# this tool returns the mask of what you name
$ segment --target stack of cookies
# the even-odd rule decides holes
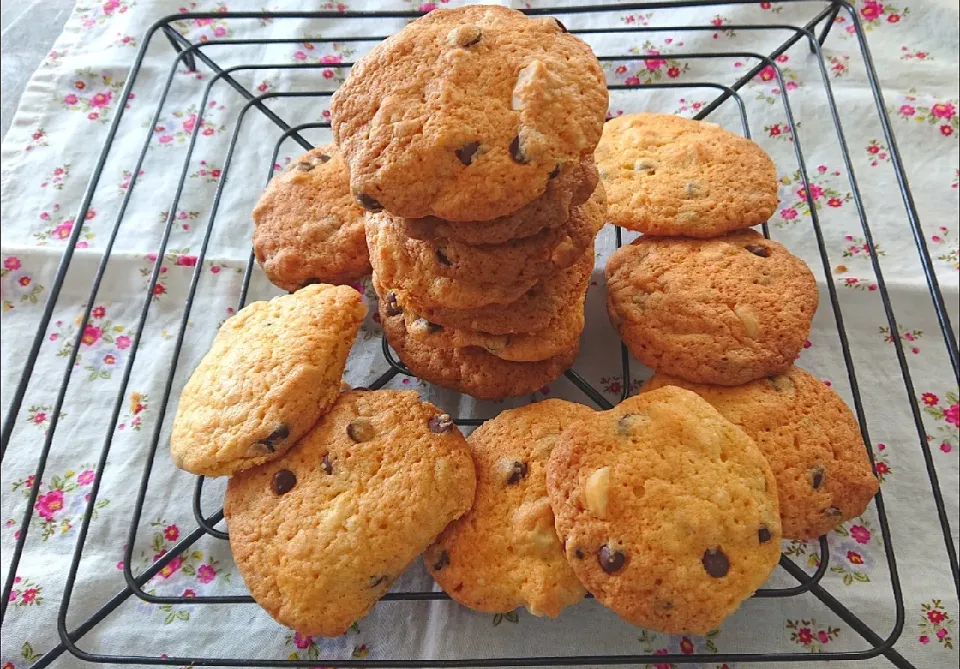
[[[595,157],[608,195],[611,222],[644,235],[614,253],[606,265],[608,315],[633,356],[657,372],[648,387],[681,386],[699,393],[754,439],[770,462],[780,487],[784,537],[795,539],[811,539],[862,513],[878,488],[855,418],[835,392],[793,365],[808,336],[819,297],[817,283],[808,266],[781,245],[748,228],[766,221],[776,208],[778,185],[773,161],[754,143],[711,124],[668,115],[640,114],[616,118],[607,124]]]
[[[475,6],[433,12],[406,27],[359,60],[331,102],[332,130],[349,172],[350,186],[357,203],[367,210],[366,236],[385,337],[411,372],[422,379],[487,400],[526,394],[553,380],[573,363],[584,322],[584,298],[594,260],[593,240],[605,220],[606,200],[591,156],[601,136],[608,100],[603,72],[591,49],[553,18],[528,18],[519,12],[499,6]]]

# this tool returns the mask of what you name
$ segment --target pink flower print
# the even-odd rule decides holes
[[[615,69],[615,74],[617,75],[621,75],[627,72],[627,67],[623,65],[619,66]]]
[[[211,170],[210,175],[215,179],[219,179],[219,178],[221,174],[221,170],[219,169],[215,169]]]
[[[946,637],[948,633],[946,628],[940,628],[942,629],[938,630],[936,635],[938,639],[942,640]]]
[[[153,293],[156,296],[164,295],[167,291],[166,287],[163,284],[157,283],[154,288]]]
[[[168,541],[176,541],[179,536],[179,527],[175,524],[171,524],[164,529],[163,534],[164,538]]]
[[[954,132],[953,128],[949,125],[940,125],[940,131],[943,136],[951,136]]]
[[[209,136],[214,134],[216,130],[212,127],[205,127],[201,133],[205,136]]]
[[[861,554],[851,550],[847,552],[846,557],[849,562],[854,565],[864,565],[864,560]]]
[[[927,635],[921,635],[918,639],[918,641],[922,644],[927,644],[931,641]]]
[[[774,124],[776,125],[771,126],[769,132],[770,136],[778,136],[782,133],[781,128],[779,124]]]
[[[820,199],[823,195],[823,191],[821,187],[820,187],[815,184],[810,185],[810,194],[813,199],[816,200]],[[796,193],[800,199],[806,199],[807,195],[806,194],[807,192],[805,188],[799,188]]]
[[[90,99],[91,106],[104,108],[110,104],[112,97],[112,92],[108,91],[104,91],[96,94]]]
[[[420,5],[419,10],[421,12],[427,13],[436,9],[436,3],[424,3]]]
[[[62,510],[64,505],[63,498],[63,492],[60,490],[52,490],[39,498],[35,505],[35,509],[40,516],[46,520],[53,520],[54,514],[58,511]]]
[[[828,206],[833,207],[838,207],[842,206],[843,201],[839,198],[830,198],[827,202]]]
[[[927,617],[930,622],[936,625],[942,622],[945,618],[944,614],[938,610],[932,610],[927,613]]]
[[[115,364],[116,360],[115,356],[111,354],[106,354],[103,359],[103,362],[107,365],[111,365]]]
[[[90,120],[96,120],[100,117],[99,113],[95,112],[90,112],[86,117]]]
[[[789,60],[789,56],[786,54],[782,54],[776,58],[776,62],[781,63],[787,62]]]
[[[14,256],[8,256],[4,261],[4,268],[10,271],[14,271],[20,269],[21,265],[21,262],[18,257]]]
[[[679,68],[675,67],[672,67],[667,70],[667,75],[671,78],[675,78],[679,76],[681,72]]]
[[[199,18],[194,20],[195,25],[199,27],[204,27],[213,23],[213,19],[209,18]]]
[[[861,16],[868,21],[873,21],[883,14],[884,6],[881,4],[872,0],[868,0],[860,9]]]
[[[192,132],[195,127],[197,118],[196,114],[191,114],[182,123],[182,127],[185,132]]]
[[[166,135],[161,135],[158,139],[159,143],[163,144],[167,144],[173,141],[173,137],[168,134],[164,134]]]
[[[937,235],[934,235],[930,237],[933,242],[939,243],[943,241],[941,237]]]
[[[865,526],[855,525],[850,528],[850,535],[858,544],[866,544],[870,541],[871,533]]]
[[[115,340],[115,344],[117,348],[122,350],[128,348],[131,343],[131,339],[125,335],[120,335]]]
[[[640,78],[633,76],[635,77],[629,77],[625,79],[624,84],[628,86],[640,86]]]
[[[666,66],[666,59],[647,59],[645,62],[645,66],[648,71],[654,71]],[[660,51],[647,49],[647,55],[653,56],[660,55]]]
[[[792,220],[797,218],[798,214],[797,210],[793,208],[785,208],[780,211],[780,216],[786,220]]]
[[[94,318],[101,319],[106,315],[106,308],[102,306],[98,306],[93,309],[91,313]]]
[[[955,403],[944,410],[944,420],[948,423],[960,428],[960,404]]]
[[[313,641],[312,637],[303,635],[299,632],[295,632],[293,636],[293,641],[296,648],[301,649],[305,649],[309,648]]]
[[[210,268],[211,273],[218,274],[221,270],[220,266],[216,265],[215,265]]]
[[[165,579],[167,579],[178,571],[181,567],[184,560],[182,556],[178,556],[160,570],[159,574]]]
[[[226,30],[223,26],[219,26],[215,28],[213,32],[216,37],[222,37],[226,35]]]
[[[71,93],[67,95],[63,99],[64,104],[69,105],[75,105],[78,103],[78,99],[77,95]]]
[[[880,152],[880,147],[877,145],[872,145],[867,147],[867,152],[872,154],[876,154]]]
[[[93,325],[86,325],[83,335],[81,339],[82,343],[91,346],[101,339],[103,333],[101,329]]]
[[[32,282],[31,277],[27,276],[23,276],[19,278],[18,283],[21,287],[26,287]]]
[[[25,604],[29,604],[33,602],[36,598],[38,591],[36,588],[28,588],[22,592],[20,597],[21,603]]]
[[[794,90],[798,88],[798,84],[794,81],[790,81],[786,82],[785,87],[788,91]]]
[[[940,450],[945,453],[950,453],[952,450],[952,446],[948,443],[946,442],[942,442],[940,446]]]
[[[687,637],[685,636],[681,638],[680,649],[683,654],[693,654],[695,650],[693,642]]]
[[[176,260],[176,265],[181,266],[194,267],[197,263],[197,256],[191,255],[177,255]]]
[[[321,58],[321,63],[330,64],[336,64],[342,62],[342,57],[338,55],[326,55]]]
[[[40,411],[35,414],[32,419],[34,423],[38,424],[42,424],[46,421],[46,417],[47,417],[45,412]]]
[[[900,115],[905,116],[911,117],[915,115],[915,108],[911,105],[905,104],[901,106],[899,111]]]
[[[325,69],[327,70],[323,70],[322,75],[324,78],[329,79],[334,78],[335,74],[333,70]]]
[[[111,14],[119,6],[119,2],[116,0],[107,0],[103,5],[103,10],[105,14]]]
[[[673,665],[668,663],[654,663],[652,666],[656,669],[672,669]],[[665,648],[663,648],[655,651],[652,655],[666,655],[670,652]]]
[[[776,73],[774,68],[772,65],[768,65],[762,70],[757,74],[761,81],[768,82],[776,78]]]
[[[35,476],[36,475],[32,474],[25,479],[24,486],[26,488],[32,488],[35,481]]]
[[[195,590],[191,589],[188,588],[183,591],[182,596],[182,597],[187,598],[195,598],[196,594]]]
[[[296,60],[306,60],[307,56],[305,52],[298,50],[293,54],[293,58]]]
[[[889,467],[886,463],[882,462],[876,462],[876,471],[879,476],[883,477],[890,473]]]
[[[829,636],[826,631],[822,630],[820,630],[817,635],[821,643],[828,643],[830,640]]]
[[[77,484],[84,486],[91,484],[93,482],[95,474],[93,470],[85,470],[78,475],[77,480]]]
[[[197,572],[197,579],[204,584],[212,582],[216,576],[216,571],[211,565],[203,564],[198,567]]]
[[[899,14],[892,14],[887,17],[887,21],[890,23],[896,23],[900,21],[901,17]]]

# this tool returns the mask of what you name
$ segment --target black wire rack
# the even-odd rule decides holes
[[[198,19],[241,20],[337,19],[336,25],[384,19],[413,19],[419,12],[326,12],[222,13],[179,14],[158,20],[147,31],[120,98],[129,100],[148,49],[168,40],[173,58],[162,89],[156,93],[153,120],[130,171],[131,177],[103,252],[65,369],[48,431],[39,451],[35,477],[42,480],[84,328],[88,323],[151,140],[178,68],[205,69],[213,75],[201,88],[198,121],[194,127],[145,292],[136,335],[117,393],[67,578],[57,622],[61,643],[40,658],[35,667],[45,667],[65,653],[95,664],[223,666],[315,666],[316,660],[239,659],[235,657],[106,655],[82,649],[79,641],[131,597],[156,605],[251,605],[250,596],[164,596],[147,593],[143,586],[175,558],[206,535],[225,541],[229,535],[215,526],[223,520],[223,511],[203,509],[203,478],[198,476],[191,502],[197,526],[141,572],[134,574],[131,564],[168,402],[176,400],[174,378],[224,186],[250,114],[262,114],[282,130],[264,175],[269,181],[285,141],[310,149],[304,133],[330,125],[322,122],[291,125],[266,104],[273,98],[329,99],[331,90],[254,93],[238,81],[240,73],[261,70],[345,69],[351,63],[255,63],[222,67],[216,59],[225,50],[240,46],[306,42],[315,43],[380,42],[386,35],[234,39],[215,39],[194,43],[177,30],[177,21]],[[247,100],[237,118],[224,159],[221,177],[212,200],[195,271],[190,282],[154,429],[149,437],[136,503],[132,510],[123,571],[126,585],[79,625],[68,627],[67,618],[102,479],[172,229],[209,95],[215,86],[228,86]],[[793,150],[809,206],[812,230],[827,279],[826,286],[857,415],[866,444],[871,443],[851,350],[817,212],[810,195],[808,170],[794,113],[777,58],[797,43],[807,43],[816,63],[865,241],[872,246],[872,235],[821,46],[841,12],[852,25],[906,213],[906,222],[915,242],[954,375],[959,377],[957,345],[887,114],[873,61],[856,11],[847,1],[808,1],[811,16],[804,24],[724,25],[725,30],[787,35],[771,52],[723,51],[600,57],[606,63],[668,57],[677,60],[745,58],[756,63],[730,84],[707,81],[656,83],[638,88],[611,84],[610,89],[640,95],[655,89],[712,89],[717,96],[695,116],[703,120],[725,103],[733,104],[744,137],[752,134],[740,89],[764,69],[772,69],[780,88],[783,111],[794,140]],[[883,655],[899,668],[913,666],[893,648],[903,630],[905,613],[894,548],[882,494],[874,499],[887,565],[895,624],[884,638],[828,591],[822,581],[830,559],[825,537],[819,539],[819,567],[811,575],[785,555],[779,565],[797,584],[758,591],[756,597],[779,598],[812,595],[862,637],[865,647],[857,651],[810,653],[789,652],[650,655],[636,654],[539,657],[374,659],[335,659],[338,667],[470,667],[640,665],[656,663],[782,663],[816,660],[865,660]],[[5,454],[52,315],[73,257],[82,226],[75,226],[63,255],[2,429],[1,453]],[[939,483],[917,402],[917,397],[901,340],[892,338],[939,519],[955,587],[960,591],[957,556]],[[708,0],[532,9],[529,14],[563,16],[590,13],[596,16],[651,9],[759,4],[750,0],[723,3]],[[74,220],[84,220],[101,183],[102,174],[125,110],[120,104]],[[39,489],[32,487],[0,600],[0,609],[5,614]],[[571,30],[579,34],[597,34],[717,31],[715,25],[650,27],[637,25]],[[889,328],[895,333],[897,322],[878,259],[872,253],[870,259]],[[370,387],[378,389],[398,375],[410,375],[383,341],[383,353],[389,367]],[[610,402],[572,369],[565,376],[599,408],[611,408]],[[441,591],[391,592],[385,600],[408,601],[447,599]],[[245,304],[255,263],[251,252],[244,274],[238,309]],[[625,347],[620,347],[624,399],[630,391],[630,360]],[[462,417],[456,424],[475,427],[481,420]],[[620,229],[616,230],[616,245],[623,243]]]

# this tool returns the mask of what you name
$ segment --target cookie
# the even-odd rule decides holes
[[[549,181],[543,195],[509,215],[488,221],[456,223],[432,217],[417,219],[401,219],[403,233],[407,236],[428,241],[437,238],[474,245],[487,244],[502,244],[515,239],[521,239],[535,235],[546,229],[552,229],[564,225],[569,218],[570,208],[583,203],[593,194],[599,182],[598,172],[592,158],[583,159],[578,169],[565,171],[556,178]]]
[[[784,247],[752,231],[742,231],[712,240],[643,237],[613,253],[606,266],[608,289],[607,307],[610,318],[634,357],[653,369],[699,383],[738,385],[789,369],[808,336],[819,297],[816,281],[808,266]]]
[[[508,215],[543,194],[551,177],[573,167],[593,152],[599,140],[609,102],[603,70],[589,46],[552,18],[526,18],[521,12],[500,6],[478,5],[432,11],[377,46],[354,65],[349,76],[330,101],[333,135],[349,166],[352,189],[361,204],[373,212],[382,209],[406,218],[432,216],[451,221],[481,221]]]
[[[569,267],[544,276],[537,284],[519,298],[508,305],[495,304],[471,309],[451,309],[430,307],[422,303],[415,294],[384,284],[375,272],[373,276],[373,283],[377,292],[386,303],[391,313],[398,313],[402,310],[411,310],[431,322],[446,327],[479,331],[494,335],[506,335],[518,333],[540,332],[548,328],[571,303],[578,301],[588,288],[595,261],[594,249],[592,245],[577,262]]]
[[[386,340],[413,375],[436,385],[452,389],[482,400],[495,400],[526,395],[540,389],[560,376],[572,365],[578,352],[578,343],[570,350],[546,360],[531,362],[517,362],[504,360],[478,347],[447,349],[431,347],[407,335],[402,314],[388,315],[385,305],[381,300],[380,313],[381,322]]]
[[[512,302],[533,287],[541,277],[553,271],[567,267],[577,261],[592,243],[604,222],[605,200],[603,189],[599,187],[587,202],[572,208],[569,219],[564,226],[542,232],[535,236],[511,241],[504,244],[473,246],[440,238],[426,241],[406,237],[399,228],[395,217],[385,212],[368,215],[366,222],[366,231],[371,261],[382,282],[415,295],[419,302],[427,306],[465,309]]]
[[[280,288],[291,291],[312,283],[347,283],[369,274],[371,270],[363,227],[364,210],[355,203],[349,188],[349,176],[346,166],[334,145],[330,144],[309,151],[294,161],[286,171],[275,176],[253,210],[254,227],[253,244],[256,257],[269,280]]]
[[[343,393],[328,414],[282,458],[230,477],[224,506],[233,557],[252,596],[274,619],[306,636],[339,636],[368,612],[407,567],[449,523],[471,508],[477,480],[467,444],[451,419],[412,391],[358,391]]]
[[[505,613],[524,605],[534,615],[557,616],[562,609],[583,599],[585,592],[568,564],[554,528],[554,517],[546,491],[546,469],[550,454],[559,434],[574,421],[589,416],[594,412],[586,406],[557,399],[551,399],[501,413],[478,428],[467,438],[477,470],[477,494],[471,510],[447,527],[424,554],[424,563],[442,589],[456,601],[472,609],[489,613]]]
[[[683,387],[697,393],[711,404],[726,418],[743,429],[756,443],[767,459],[777,480],[783,536],[792,539],[811,539],[825,534],[839,524],[862,515],[879,488],[855,416],[835,392],[809,373],[795,366],[781,374],[736,387],[698,385],[658,373],[643,386],[642,393],[668,385]]]
[[[778,202],[778,182],[776,169],[770,158],[756,143],[727,131],[712,123],[695,121],[672,115],[642,113],[617,117],[606,123],[595,157],[610,201],[609,219],[616,225],[648,234],[707,238],[764,223],[774,212]]]
[[[223,323],[212,345],[181,392],[170,440],[171,455],[176,466],[199,475],[224,476],[279,457],[309,430],[337,399],[347,357],[367,310],[358,292],[351,287],[317,284],[288,295],[248,305]]]
[[[628,399],[610,411],[598,412],[567,427],[558,439],[547,468],[547,488],[556,519],[556,527],[568,561],[581,583],[603,604],[630,623],[669,634],[704,634],[715,628],[765,581],[779,561],[781,536],[776,479],[755,442],[694,393],[670,386]]]
[[[562,309],[544,330],[538,332],[498,335],[466,329],[449,328],[433,323],[410,310],[404,310],[406,336],[417,340],[430,347],[450,349],[472,347],[478,347],[504,360],[519,361],[533,361],[544,360],[565,353],[575,346],[584,327],[584,292],[579,299],[574,299]]]

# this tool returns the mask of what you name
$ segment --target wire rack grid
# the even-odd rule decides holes
[[[59,645],[43,656],[35,666],[47,666],[66,651],[85,661],[97,663],[211,666],[313,666],[315,661],[192,656],[104,655],[82,649],[77,642],[132,596],[152,604],[232,605],[251,604],[251,597],[236,595],[187,598],[149,594],[143,587],[166,566],[205,535],[226,541],[228,534],[215,526],[223,520],[223,511],[203,509],[203,477],[197,477],[192,504],[197,527],[180,538],[172,549],[135,574],[131,564],[168,402],[173,398],[178,363],[225,182],[245,177],[229,173],[250,113],[263,115],[282,130],[264,174],[269,181],[284,143],[291,142],[306,150],[313,146],[303,135],[330,123],[289,124],[267,105],[279,98],[328,99],[332,91],[283,91],[255,94],[237,80],[240,73],[261,70],[348,69],[352,63],[256,63],[220,67],[216,54],[235,46],[289,43],[378,42],[387,35],[228,39],[192,43],[174,27],[177,20],[214,18],[221,20],[332,18],[372,23],[373,19],[413,19],[418,12],[286,12],[171,15],[154,23],[146,34],[120,98],[126,100],[133,90],[148,48],[166,39],[174,55],[164,85],[156,96],[153,123],[148,129],[96,274],[65,370],[48,431],[37,460],[36,480],[42,479],[84,328],[88,323],[145,156],[178,68],[205,68],[213,74],[200,93],[198,121],[192,131],[144,298],[134,343],[121,379],[80,529],[58,616]],[[155,427],[149,441],[136,502],[132,511],[123,571],[126,586],[80,624],[70,630],[67,618],[102,478],[147,319],[203,117],[212,90],[217,86],[228,86],[246,100],[233,129],[185,302]],[[725,103],[733,103],[743,136],[751,136],[746,106],[739,90],[762,70],[771,68],[783,93],[780,100],[793,138],[793,150],[811,214],[812,230],[827,279],[826,286],[857,415],[865,442],[871,444],[855,367],[816,207],[810,198],[810,184],[798,126],[777,57],[799,42],[807,43],[816,62],[864,237],[871,246],[873,238],[820,45],[842,11],[852,23],[912,233],[955,376],[958,369],[956,342],[886,112],[874,65],[857,14],[846,1],[804,3],[816,6],[805,24],[724,25],[728,30],[786,34],[786,38],[769,54],[750,51],[677,52],[668,58],[691,61],[720,58],[748,59],[756,64],[730,84],[708,81],[654,83],[640,88],[611,84],[611,91],[631,91],[631,95],[659,89],[712,89],[717,96],[695,116],[703,120]],[[463,667],[641,665],[650,663],[733,662],[787,663],[817,660],[862,660],[884,655],[897,667],[913,666],[893,648],[904,626],[904,608],[894,549],[882,493],[875,500],[887,566],[895,625],[884,637],[830,593],[822,582],[830,558],[825,537],[819,539],[819,567],[811,575],[785,555],[779,566],[797,582],[794,586],[759,590],[755,597],[774,598],[811,594],[860,635],[867,646],[857,651],[812,654],[791,652],[650,655],[638,654],[490,658],[338,659],[340,667]],[[18,386],[3,425],[0,447],[5,454],[49,322],[70,266],[81,227],[76,225],[62,258]],[[957,557],[939,483],[916,402],[916,395],[901,340],[892,338],[937,510],[955,585],[959,589]],[[736,3],[691,0],[679,3],[648,3],[584,6],[528,10],[530,14],[563,16],[664,8],[702,7],[723,4],[757,4],[751,0]],[[83,221],[100,184],[102,172],[124,113],[120,104],[75,220]],[[0,602],[4,614],[40,486],[36,486],[29,499]],[[694,26],[633,26],[571,30],[579,34],[594,34],[716,31],[713,25]],[[610,401],[572,369],[565,376],[598,408],[611,408]],[[896,332],[896,318],[877,257],[870,257],[889,327]],[[389,367],[370,387],[379,388],[398,375],[410,375],[383,340],[383,353]],[[440,600],[448,597],[437,591],[389,592],[386,601]],[[620,346],[624,398],[630,393],[631,361],[625,347]],[[251,252],[244,274],[238,309],[245,305],[255,262]],[[606,63],[664,57],[664,55],[599,56]],[[458,418],[459,426],[475,426],[483,421],[473,418]],[[616,246],[623,244],[622,231],[616,229]]]

